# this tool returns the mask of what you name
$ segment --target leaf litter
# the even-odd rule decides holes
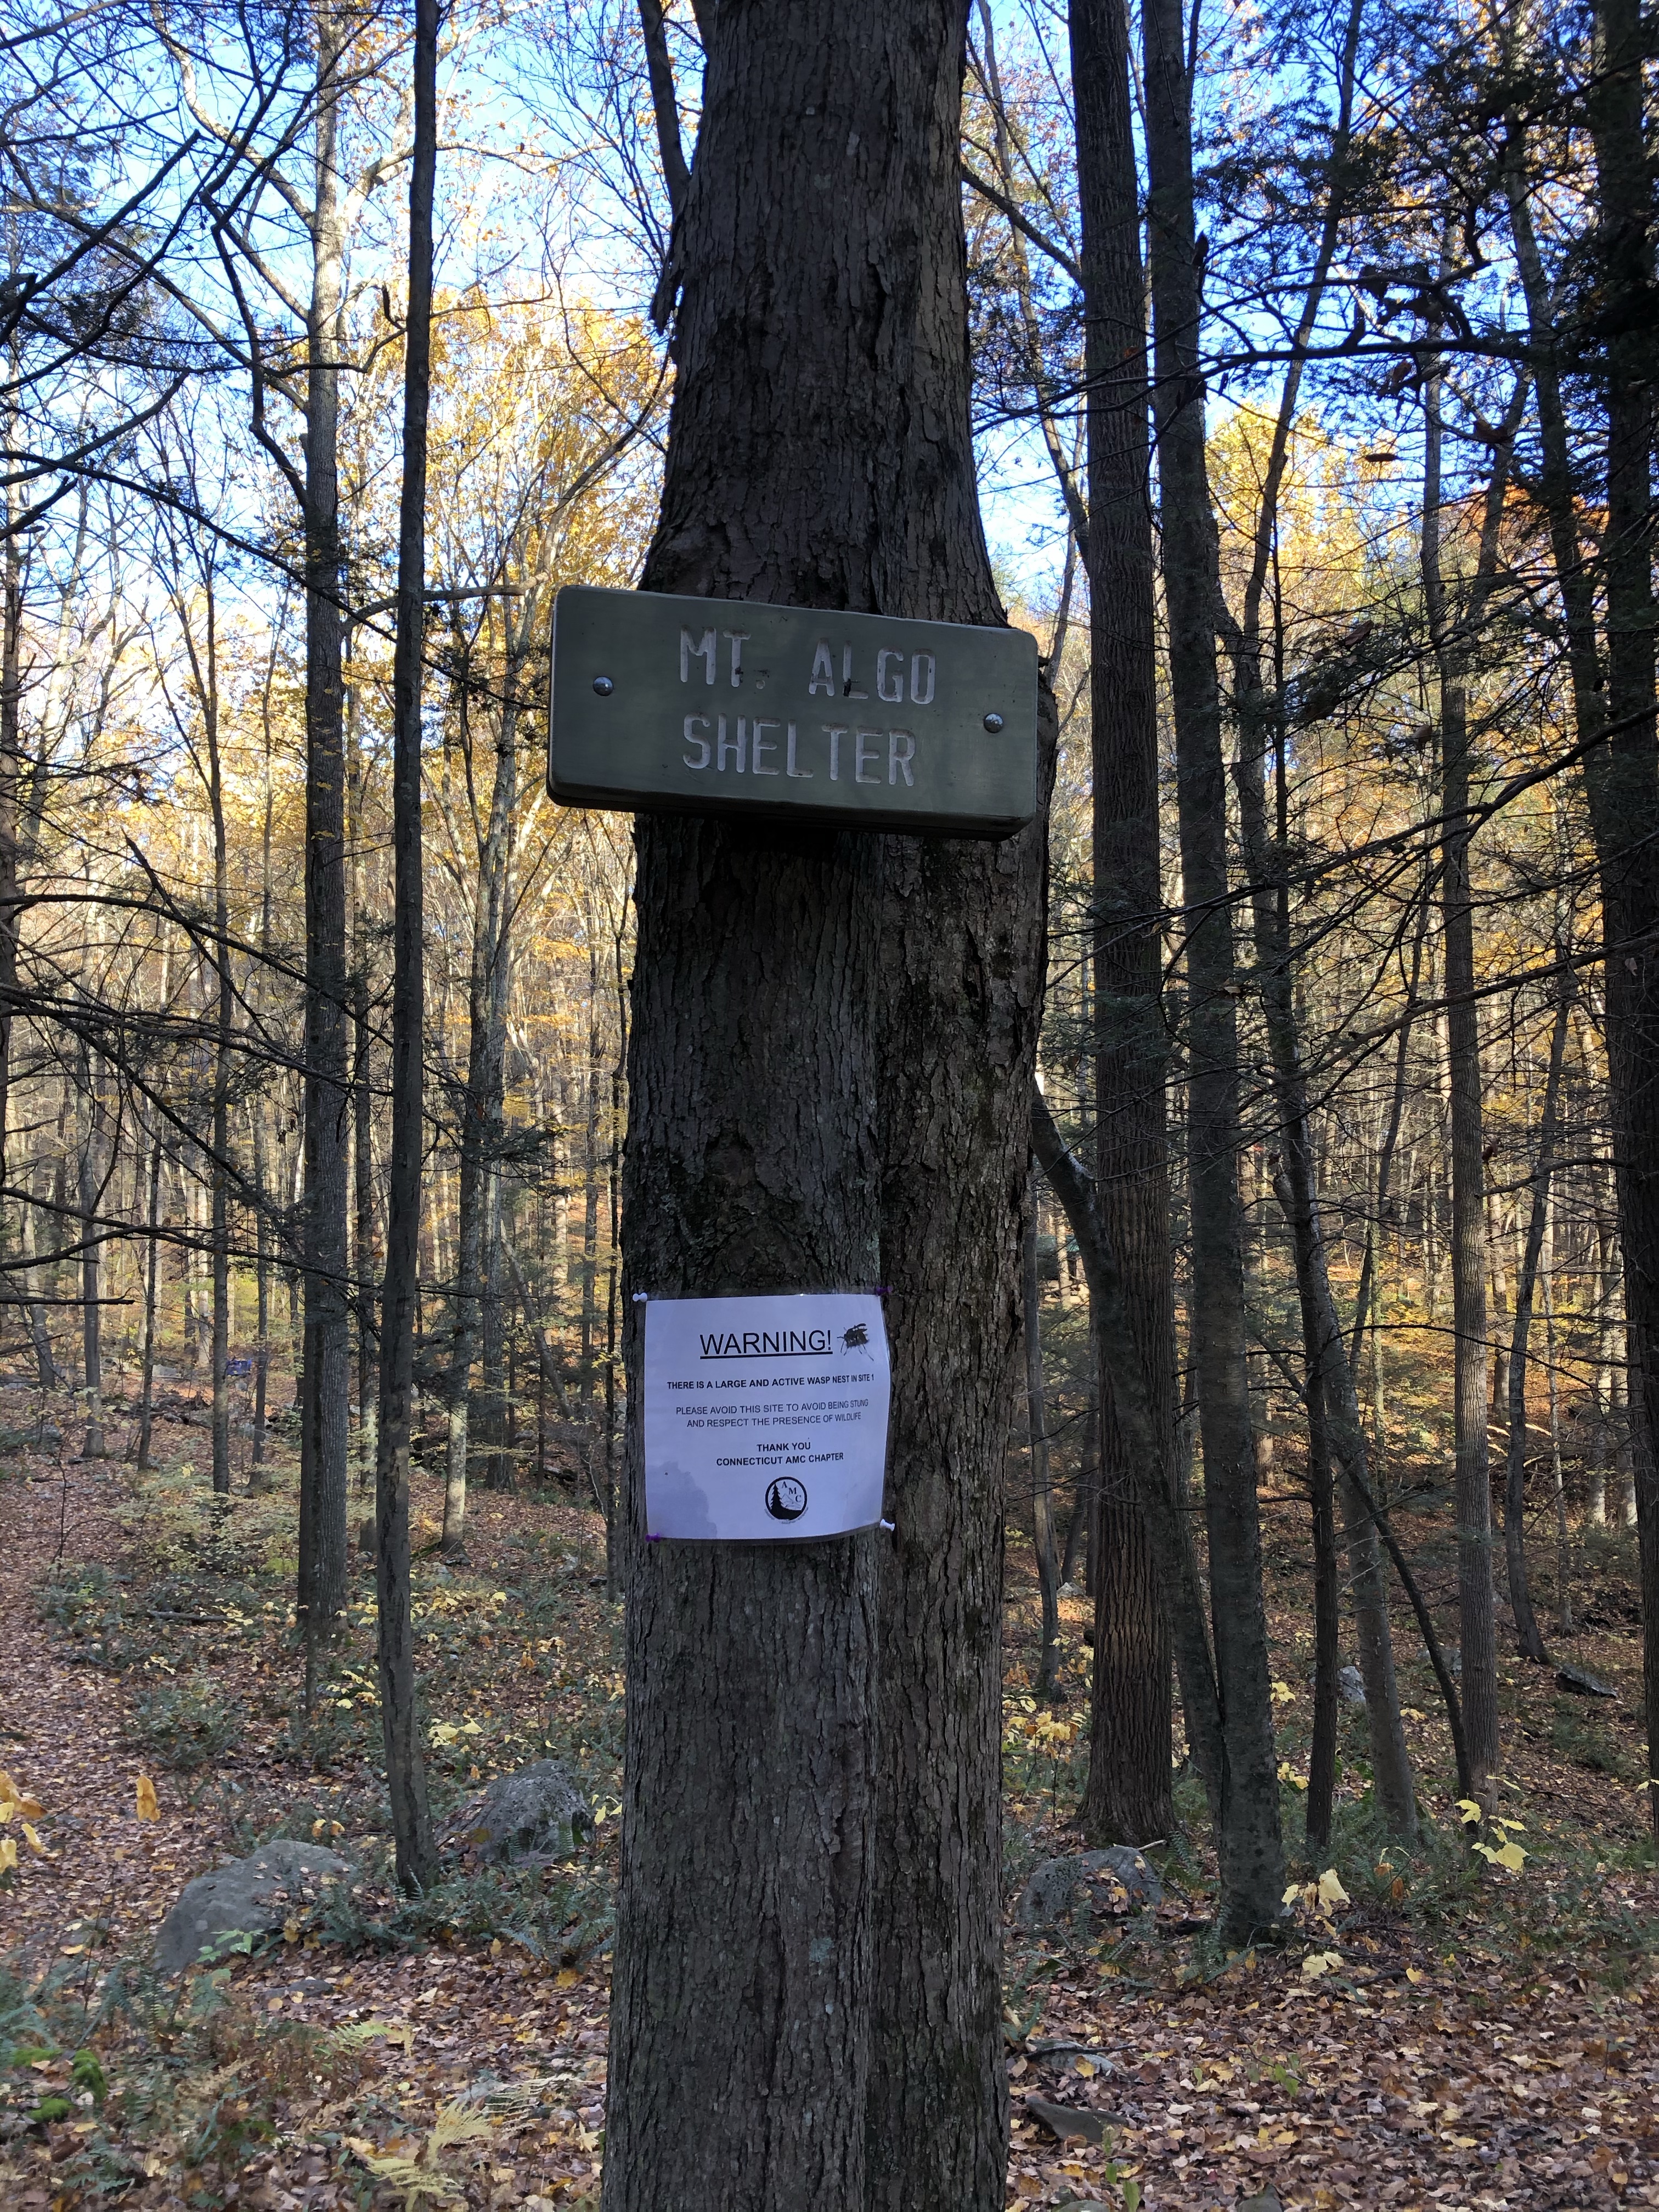
[[[289,1606],[291,1474],[264,1498],[239,1498],[216,1533],[201,1482],[182,1458],[161,1476],[24,1455],[1,1474],[11,1540],[0,1565],[0,1626],[8,1686],[0,1777],[0,2187],[19,2212],[105,2204],[319,2212],[337,2206],[596,2207],[604,2141],[610,1890],[619,1806],[621,1681],[597,1519],[562,1492],[474,1495],[466,1566],[435,1560],[439,1484],[416,1474],[416,1592],[435,1805],[453,1823],[487,1778],[549,1751],[571,1763],[604,1819],[585,1861],[496,1880],[467,1855],[424,1916],[404,1905],[386,1879],[367,1561],[317,1711],[307,1720]],[[1460,1809],[1428,1718],[1409,1722],[1439,1842],[1416,1856],[1381,1846],[1365,1826],[1363,1781],[1349,1765],[1333,1863],[1293,1869],[1289,1940],[1226,1958],[1211,1942],[1213,1864],[1182,1833],[1155,1850],[1166,1904],[1032,1939],[1009,1924],[1005,2033],[1012,2099],[1010,2206],[1430,2211],[1659,2204],[1659,2042],[1654,2036],[1655,1881],[1642,1804],[1611,1755],[1584,1766],[1561,1757],[1546,1682],[1510,1668],[1510,1802],[1462,1849]],[[279,1830],[342,1850],[364,1869],[343,1905],[306,1906],[270,1944],[236,1949],[174,1986],[146,1971],[154,1933],[186,1881]],[[1087,1688],[1080,1605],[1063,1607],[1073,1710],[1037,1708],[1024,1690],[1036,1613],[1024,1591],[1007,1609],[1009,1905],[1036,1858],[1076,1849]],[[1296,1817],[1297,1620],[1289,1588],[1274,1620],[1289,1840]],[[1634,1681],[1640,1650],[1629,1632],[1604,1635],[1589,1656],[1614,1683]],[[1192,1835],[1203,1827],[1191,1778],[1176,1793]],[[161,1451],[191,1448],[158,1423]]]

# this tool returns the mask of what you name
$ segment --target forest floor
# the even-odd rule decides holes
[[[307,1722],[291,1619],[293,1475],[216,1516],[201,1472],[208,1438],[178,1418],[158,1425],[155,1474],[23,1445],[32,1401],[0,1386],[0,1631],[8,1687],[0,1747],[15,1795],[0,1832],[19,1852],[0,1893],[0,2201],[21,2212],[88,2206],[310,2208],[447,2203],[542,2212],[596,2203],[604,2126],[608,1951],[623,1711],[617,1615],[604,1596],[599,1521],[568,1492],[473,1496],[467,1567],[436,1559],[438,1483],[417,1477],[416,1584],[435,1810],[447,1820],[491,1776],[550,1753],[573,1769],[601,1814],[598,1845],[568,1867],[491,1870],[463,1857],[427,1899],[401,1902],[387,1881],[368,1561],[357,1561],[349,1626]],[[1166,1887],[1159,1911],[1009,1940],[1006,2032],[1014,2118],[1009,2203],[1207,2209],[1273,2189],[1285,2207],[1500,2208],[1659,2204],[1659,1893],[1639,1783],[1639,1654],[1630,1540],[1595,1535],[1586,1626],[1561,1651],[1620,1690],[1618,1703],[1565,1698],[1551,1671],[1505,1665],[1506,1796],[1527,1860],[1514,1872],[1465,1854],[1431,1677],[1403,1622],[1398,1643],[1431,1841],[1419,1852],[1383,1851],[1367,1823],[1362,1716],[1345,1717],[1343,1796],[1332,1854],[1297,1878],[1336,1871],[1344,1897],[1304,1908],[1294,1941],[1228,1960],[1208,1936],[1213,1869],[1181,1833],[1152,1853]],[[1007,1607],[1008,1904],[1039,1860],[1075,1848],[1087,1681],[1082,1603],[1066,1602],[1066,1698],[1039,1708],[1025,1687],[1037,1628],[1021,1550]],[[350,1890],[325,1890],[264,1948],[168,1984],[149,1964],[155,1932],[186,1880],[277,1833],[331,1843],[361,1870]],[[1297,1861],[1311,1648],[1295,1517],[1269,1512],[1267,1548],[1290,1853]],[[1201,1833],[1195,1787],[1181,1782],[1177,1807]],[[1056,2107],[1063,2142],[1026,2100]]]

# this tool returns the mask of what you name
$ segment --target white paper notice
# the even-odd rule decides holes
[[[890,1362],[880,1298],[873,1294],[821,1294],[648,1301],[645,1310],[644,1441],[647,1527],[652,1537],[713,1540],[792,1540],[837,1534],[874,1525],[881,1519],[890,1398]]]

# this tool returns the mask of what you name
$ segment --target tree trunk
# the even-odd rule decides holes
[[[1084,551],[1090,580],[1097,1200],[1123,1273],[1152,1413],[1171,1468],[1176,1424],[1176,1353],[1163,1015],[1158,716],[1144,293],[1126,12],[1115,0],[1072,0],[1070,33],[1082,234],[1089,504]],[[1094,1520],[1096,1617],[1089,1772],[1079,1820],[1091,1839],[1142,1844],[1172,1832],[1170,1636],[1123,1431],[1103,1358],[1097,1375],[1101,1413],[1099,1495]]]
[[[1188,1158],[1192,1236],[1191,1348],[1197,1382],[1215,1659],[1223,1735],[1217,1838],[1223,1891],[1220,1930],[1225,1942],[1241,1945],[1281,1917],[1283,1861],[1248,1377],[1243,1246],[1237,1171],[1242,1143],[1226,798],[1216,649],[1215,532],[1207,483],[1190,106],[1181,0],[1147,0],[1143,10],[1149,187],[1148,207],[1164,560],[1189,995]]]
[[[482,1289],[480,1443],[485,1449],[486,1487],[497,1492],[513,1487],[507,1440],[507,1348],[502,1291],[501,1243],[502,1180],[499,1160],[492,1166],[486,1177],[483,1230],[484,1255]]]
[[[1504,1530],[1509,1589],[1520,1656],[1541,1665],[1549,1662],[1532,1604],[1525,1553],[1525,1486],[1527,1437],[1526,1391],[1529,1334],[1534,1293],[1548,1217],[1550,1187],[1571,999],[1563,986],[1552,1031],[1550,1057],[1540,1126],[1532,1202],[1524,1249],[1516,1279],[1506,1410],[1508,1425],[1504,1512]]]
[[[1088,1279],[1103,1371],[1109,1374],[1158,1579],[1164,1618],[1170,1623],[1183,1692],[1192,1753],[1205,1783],[1213,1817],[1220,1799],[1224,1759],[1222,1711],[1207,1631],[1203,1584],[1184,1504],[1179,1466],[1166,1455],[1181,1451],[1181,1433],[1171,1438],[1159,1425],[1121,1269],[1106,1223],[1086,1172],[1063,1144],[1040,1092],[1032,1097],[1032,1148],[1067,1214]]]
[[[1571,1577],[1571,1543],[1563,1472],[1556,1334],[1553,1295],[1554,1254],[1554,1209],[1552,1192],[1546,1218],[1545,1244],[1541,1264],[1541,1297],[1545,1322],[1552,1472],[1552,1491],[1556,1535],[1556,1607],[1558,1632],[1565,1637],[1573,1632]]]
[[[253,1173],[256,1197],[256,1340],[254,1354],[252,1435],[250,1458],[250,1488],[258,1492],[265,1486],[264,1470],[267,1445],[267,1417],[270,1322],[270,1229],[268,1215],[265,1135],[265,1100],[258,1095],[252,1102]]]
[[[1338,1769],[1338,1731],[1340,1715],[1340,1587],[1329,1431],[1326,1411],[1324,1379],[1319,1362],[1308,1363],[1305,1406],[1308,1430],[1308,1470],[1314,1558],[1315,1676],[1304,1833],[1307,1853],[1316,1861],[1328,1851],[1331,1836]],[[1308,1318],[1304,1310],[1304,1340]]]
[[[1609,1084],[1625,1268],[1630,1443],[1640,1550],[1650,1820],[1659,1838],[1659,764],[1656,761],[1656,645],[1651,540],[1653,416],[1650,326],[1655,292],[1652,173],[1645,137],[1644,65],[1650,41],[1638,0],[1599,0],[1595,9],[1596,68],[1589,99],[1599,206],[1598,269],[1606,340],[1607,471],[1603,559],[1607,634],[1607,749],[1586,760],[1586,785],[1601,877]]]
[[[149,1468],[153,1427],[159,1248],[158,1234],[162,1147],[158,1133],[152,1144],[148,1181],[144,1267],[140,1416],[136,1453],[136,1468],[141,1474]]]
[[[81,1261],[84,1427],[82,1456],[89,1460],[106,1456],[101,1384],[101,1247],[96,1226],[96,1213],[103,1184],[98,1152],[101,1118],[96,1064],[83,1042],[79,1053],[83,1118],[78,1158],[78,1193],[82,1250]]]
[[[1377,1533],[1364,1500],[1370,1494],[1370,1478],[1363,1425],[1330,1286],[1304,1118],[1285,1128],[1286,1158],[1275,1179],[1274,1190],[1291,1229],[1309,1371],[1310,1403],[1316,1389],[1321,1410],[1322,1449],[1333,1449],[1344,1476],[1346,1536],[1376,1801],[1389,1836],[1410,1844],[1417,1839],[1418,1820],[1413,1779],[1403,1730]]]
[[[1253,664],[1253,623],[1247,621],[1239,690],[1245,709],[1237,778],[1245,853],[1253,880],[1252,908],[1263,1011],[1283,1151],[1272,1185],[1291,1229],[1304,1347],[1316,1577],[1325,1574],[1321,1549],[1332,1451],[1343,1472],[1346,1534],[1375,1788],[1389,1836],[1410,1844],[1418,1834],[1415,1793],[1401,1713],[1384,1582],[1376,1534],[1359,1499],[1354,1475],[1369,1483],[1369,1464],[1353,1376],[1331,1290],[1316,1176],[1295,988],[1287,860],[1290,832],[1285,765],[1286,733],[1275,702],[1265,700]],[[1331,1808],[1313,1803],[1315,1779],[1323,1791],[1334,1786],[1334,1731],[1328,1754],[1310,1766],[1310,1837],[1328,1841]],[[1271,744],[1276,767],[1277,834],[1269,836],[1262,781],[1263,740]],[[1335,1686],[1316,1692],[1316,1731]],[[1316,1637],[1322,1624],[1316,1586]]]
[[[597,950],[590,939],[590,1000],[584,1140],[584,1202],[580,1316],[580,1400],[584,1418],[591,1417],[594,1392],[597,1304],[598,1235],[600,1181],[599,1110],[601,1062]]]
[[[348,36],[326,0],[314,17],[318,46],[312,294],[307,334],[305,509],[307,678],[304,1300],[299,1603],[306,1621],[308,1649],[333,1628],[346,1602],[349,1420],[350,1376],[347,1255],[349,1079],[344,820],[345,772],[342,684],[343,571],[337,477],[339,349],[344,232],[338,171],[339,82]]]
[[[499,1178],[504,1134],[504,1073],[511,965],[511,872],[518,787],[518,696],[526,630],[537,617],[532,599],[518,619],[495,717],[489,811],[478,848],[479,877],[474,907],[468,1002],[469,1026],[467,1081],[463,1098],[458,1200],[458,1251],[444,1548],[463,1550],[468,1466],[476,1440],[495,1447],[499,1414]],[[478,1407],[478,1439],[472,1437],[471,1369],[481,1351],[486,1352],[484,1385]],[[492,1279],[497,1302],[491,1315]]]
[[[199,659],[191,647],[202,716],[213,848],[215,943],[213,965],[216,988],[210,1171],[212,1298],[211,1373],[212,1404],[212,1484],[216,1496],[230,1495],[229,1314],[230,1274],[229,1177],[230,1112],[234,995],[230,968],[228,853],[222,769],[216,596],[210,574],[205,592],[206,652]]]
[[[1060,1648],[1058,1601],[1059,1574],[1050,1481],[1041,1326],[1041,1289],[1038,1268],[1038,1185],[1035,1170],[1030,1177],[1026,1223],[1022,1241],[1023,1328],[1029,1453],[1035,1550],[1041,1598],[1042,1646],[1033,1679],[1035,1693],[1044,1698],[1054,1697],[1058,1678]]]
[[[375,1433],[378,1417],[375,1303],[371,1290],[377,1260],[374,1186],[373,1121],[368,982],[360,969],[354,985],[354,1104],[353,1169],[355,1216],[354,1298],[358,1313],[356,1389],[359,1431],[357,1446],[358,1485],[361,1489],[370,1483],[377,1460]]]
[[[15,490],[9,483],[4,489],[3,604],[0,604],[0,1185],[5,1182],[7,1165],[6,1133],[10,1089],[12,1026],[17,996],[21,909],[20,905],[21,850],[18,798],[21,752],[22,673],[21,654],[24,596],[21,547],[13,525]]]
[[[393,992],[392,1021],[392,1123],[388,1172],[376,1468],[376,1579],[383,1745],[399,1881],[410,1892],[428,1888],[440,1872],[428,1807],[415,1679],[410,1553],[409,1467],[422,1150],[424,976],[422,948],[422,679],[425,545],[424,519],[429,384],[439,0],[416,0],[414,62],[415,134],[411,173],[403,450],[393,682]]]
[[[1474,908],[1470,875],[1470,749],[1462,644],[1450,641],[1440,550],[1442,368],[1436,359],[1425,380],[1425,468],[1422,526],[1422,569],[1426,611],[1439,667],[1443,813],[1448,827],[1443,850],[1442,902],[1444,948],[1452,1193],[1455,1480],[1463,1713],[1475,1796],[1484,1802],[1501,1753],[1497,1689],[1487,1386],[1487,1278],[1479,1019],[1474,992]]]
[[[1060,1565],[1060,1584],[1076,1583],[1079,1563],[1088,1561],[1091,1545],[1091,1527],[1096,1516],[1099,1491],[1099,1427],[1098,1359],[1091,1331],[1090,1343],[1091,1384],[1079,1455],[1078,1474]],[[1086,1565],[1084,1577],[1090,1595],[1094,1595]]]

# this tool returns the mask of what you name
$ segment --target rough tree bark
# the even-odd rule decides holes
[[[1069,17],[1081,225],[1089,517],[1083,545],[1090,586],[1094,957],[1098,1033],[1096,1073],[1096,1194],[1125,1279],[1152,1413],[1172,1468],[1176,1421],[1176,1350],[1163,1012],[1155,616],[1143,274],[1130,89],[1127,17],[1118,0],[1073,0]],[[1090,1770],[1079,1820],[1091,1839],[1139,1844],[1171,1833],[1170,1631],[1109,1370],[1099,1376],[1102,1416]]]
[[[628,1741],[605,2201],[608,2212],[749,2212],[795,2202],[849,2212],[864,2205],[875,1795],[876,1536],[795,1547],[645,1543],[637,1414],[626,1453]],[[731,9],[708,20],[701,142],[681,226],[676,390],[659,525],[643,576],[647,588],[832,606],[902,605],[924,546],[951,519],[922,422],[936,408],[932,356],[961,354],[962,337],[922,260],[929,161],[955,178],[955,106],[938,81],[952,41],[927,35],[921,7],[880,12],[866,3],[828,20]],[[848,1286],[880,1279],[878,1127],[880,854],[873,841],[849,835],[647,816],[636,823],[638,918],[624,1182],[626,1351],[638,1407],[641,1297]]]
[[[626,1352],[638,1361],[634,1291],[880,1279],[890,1286],[892,1541],[880,1551],[880,1768],[871,1771],[876,1551],[863,1539],[799,1558],[684,1557],[639,1541],[637,1434],[631,1432],[621,1540],[628,1551],[630,1795],[619,1929],[607,2207],[817,2205],[912,2212],[988,2212],[1003,2201],[1007,2113],[1000,2026],[1000,1729],[1002,1467],[1019,1323],[1018,1249],[1040,985],[1042,829],[994,848],[939,840],[834,840],[642,822],[627,1168]],[[702,131],[675,249],[686,283],[664,517],[645,580],[656,586],[990,623],[1001,620],[977,515],[970,431],[957,165],[963,11],[860,0],[831,17],[737,9],[708,13]],[[820,1098],[784,1144],[757,1100]],[[703,1017],[690,1069],[669,1027],[694,986]],[[879,1213],[865,1227],[865,1160],[879,1091]],[[862,981],[817,1035],[824,965]],[[756,1688],[744,1714],[722,1713],[699,1685],[739,1676]],[[724,1882],[714,1892],[695,1862],[699,1824],[714,1823]],[[684,1817],[653,1832],[643,1808],[678,1786]]]

